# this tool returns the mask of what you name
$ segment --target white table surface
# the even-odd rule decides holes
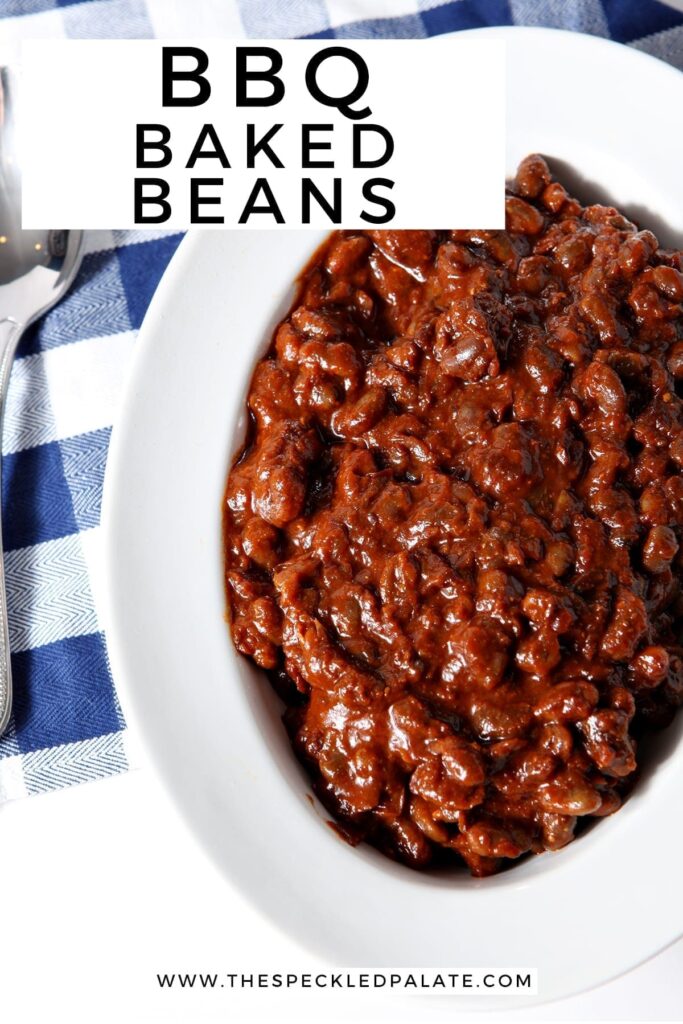
[[[86,1024],[193,1021],[316,1022],[453,1021],[453,1007],[447,998],[340,992],[332,997],[315,991],[159,990],[156,973],[314,969],[323,965],[263,919],[218,872],[181,821],[150,765],[126,775],[0,806],[0,862],[4,892],[0,905],[0,1019],[16,1024]],[[542,1007],[517,1009],[499,1014],[459,1010],[457,1020],[495,1021],[680,1020],[683,991],[683,940],[625,977],[592,992]]]

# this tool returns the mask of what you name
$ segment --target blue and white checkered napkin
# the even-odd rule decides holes
[[[0,801],[113,774],[128,768],[125,727],[116,699],[97,613],[100,551],[99,523],[102,485],[109,438],[138,329],[155,288],[182,236],[163,232],[90,233],[82,270],[70,295],[25,337],[12,374],[3,439],[3,525],[15,694],[14,715],[7,734],[0,742]],[[222,36],[351,38],[420,37],[487,25],[516,24],[569,28],[619,40],[683,68],[683,0],[451,0],[141,0],[0,0],[0,40],[33,37],[137,38]]]

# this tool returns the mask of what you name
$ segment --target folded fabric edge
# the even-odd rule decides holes
[[[139,767],[139,762],[131,745],[127,730],[121,730],[101,736],[21,754],[11,755],[0,760],[0,804],[30,795],[47,792],[115,775]]]

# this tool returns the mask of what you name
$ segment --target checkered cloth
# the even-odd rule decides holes
[[[101,492],[108,445],[136,335],[153,292],[182,236],[163,232],[90,233],[82,270],[69,296],[25,336],[11,378],[3,440],[3,524],[15,698],[12,722],[0,745],[0,801],[113,774],[128,768],[125,727],[116,698],[98,615]],[[455,0],[441,4],[438,0],[0,0],[0,60],[3,39],[68,36],[92,38],[211,37],[419,38],[474,27],[517,24],[567,28],[619,40],[683,68],[683,0]]]

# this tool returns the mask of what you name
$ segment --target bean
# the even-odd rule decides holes
[[[332,415],[331,425],[336,435],[342,438],[352,438],[360,436],[366,433],[379,421],[386,406],[387,398],[386,393],[382,387],[368,388],[356,402],[346,404]]]
[[[551,181],[551,176],[546,161],[538,155],[532,155],[527,157],[520,163],[515,180],[515,186],[520,195],[529,198],[536,198]]]
[[[597,688],[591,683],[581,680],[568,680],[551,686],[535,708],[535,714],[541,721],[563,723],[574,723],[585,719],[597,705],[599,694]]]
[[[663,646],[647,646],[640,650],[631,661],[628,666],[639,686],[652,687],[659,685],[666,677],[669,669],[670,659],[668,651]]]
[[[542,231],[544,224],[544,217],[535,207],[516,197],[512,196],[506,198],[505,208],[506,212],[506,227],[508,231],[525,235],[537,235]]]
[[[608,416],[623,414],[626,410],[626,395],[622,381],[612,368],[600,362],[593,361],[581,375],[579,379],[579,394],[595,405],[603,415]]]
[[[540,676],[547,676],[560,662],[561,656],[558,638],[555,633],[547,628],[540,628],[529,634],[519,643],[515,660],[518,667],[524,672]]]
[[[539,788],[539,795],[542,805],[545,809],[558,814],[573,816],[583,816],[593,814],[600,808],[602,801],[599,793],[578,774],[567,770],[554,780],[545,784]]]
[[[573,838],[577,820],[576,816],[547,812],[540,814],[540,821],[542,829],[544,847],[549,850],[558,850],[568,844]]]
[[[652,272],[652,278],[658,291],[674,302],[679,302],[683,300],[683,274],[674,268],[661,265],[654,268]]]
[[[619,330],[614,311],[608,302],[598,292],[589,292],[579,301],[579,308],[585,318],[597,332],[602,343],[615,341],[619,335]]]
[[[447,844],[449,837],[449,833],[447,828],[442,824],[434,820],[430,807],[427,801],[417,796],[412,796],[410,803],[410,814],[413,821],[417,826],[425,835],[429,839],[433,842],[440,844]]]
[[[568,199],[568,194],[563,186],[558,182],[552,182],[544,189],[541,197],[541,201],[544,207],[552,213],[555,214],[559,213],[567,203]]]
[[[391,824],[390,828],[393,833],[399,858],[414,867],[424,867],[431,861],[432,849],[428,841],[416,824],[403,818]]]
[[[619,587],[612,617],[602,639],[601,650],[604,656],[618,662],[630,660],[647,628],[647,614],[643,600],[631,591],[623,587]]]
[[[576,274],[589,263],[592,257],[592,252],[589,233],[571,236],[559,244],[555,250],[555,258],[569,274]]]
[[[344,276],[354,273],[358,269],[371,247],[368,238],[362,234],[348,237],[342,237],[339,241],[330,251],[326,260],[326,268],[330,274]]]
[[[558,723],[550,723],[543,726],[539,732],[538,739],[540,746],[551,753],[557,759],[564,762],[568,761],[572,753],[574,747],[574,743],[572,733],[566,726]]]
[[[675,379],[679,380],[683,379],[683,341],[679,341],[672,345],[668,352],[667,365],[669,370]]]
[[[628,733],[629,716],[622,711],[605,709],[595,712],[580,726],[586,751],[601,771],[608,775],[622,777],[630,774],[635,770],[636,764],[634,748]]]
[[[669,526],[657,525],[651,528],[648,534],[643,547],[643,563],[648,570],[653,573],[661,573],[668,569],[679,548],[677,537],[673,530]]]
[[[490,702],[476,701],[472,706],[470,712],[470,719],[477,733],[486,741],[495,740],[505,740],[523,736],[528,728],[532,713],[528,705],[521,703],[510,703],[503,706],[498,706]]]
[[[465,833],[465,839],[469,847],[479,856],[489,858],[517,858],[532,847],[530,834],[521,828],[504,827],[482,822],[478,822],[469,827]]]
[[[258,565],[271,570],[279,559],[280,532],[273,526],[261,518],[255,517],[248,520],[242,535],[242,543],[245,553],[250,558]]]

